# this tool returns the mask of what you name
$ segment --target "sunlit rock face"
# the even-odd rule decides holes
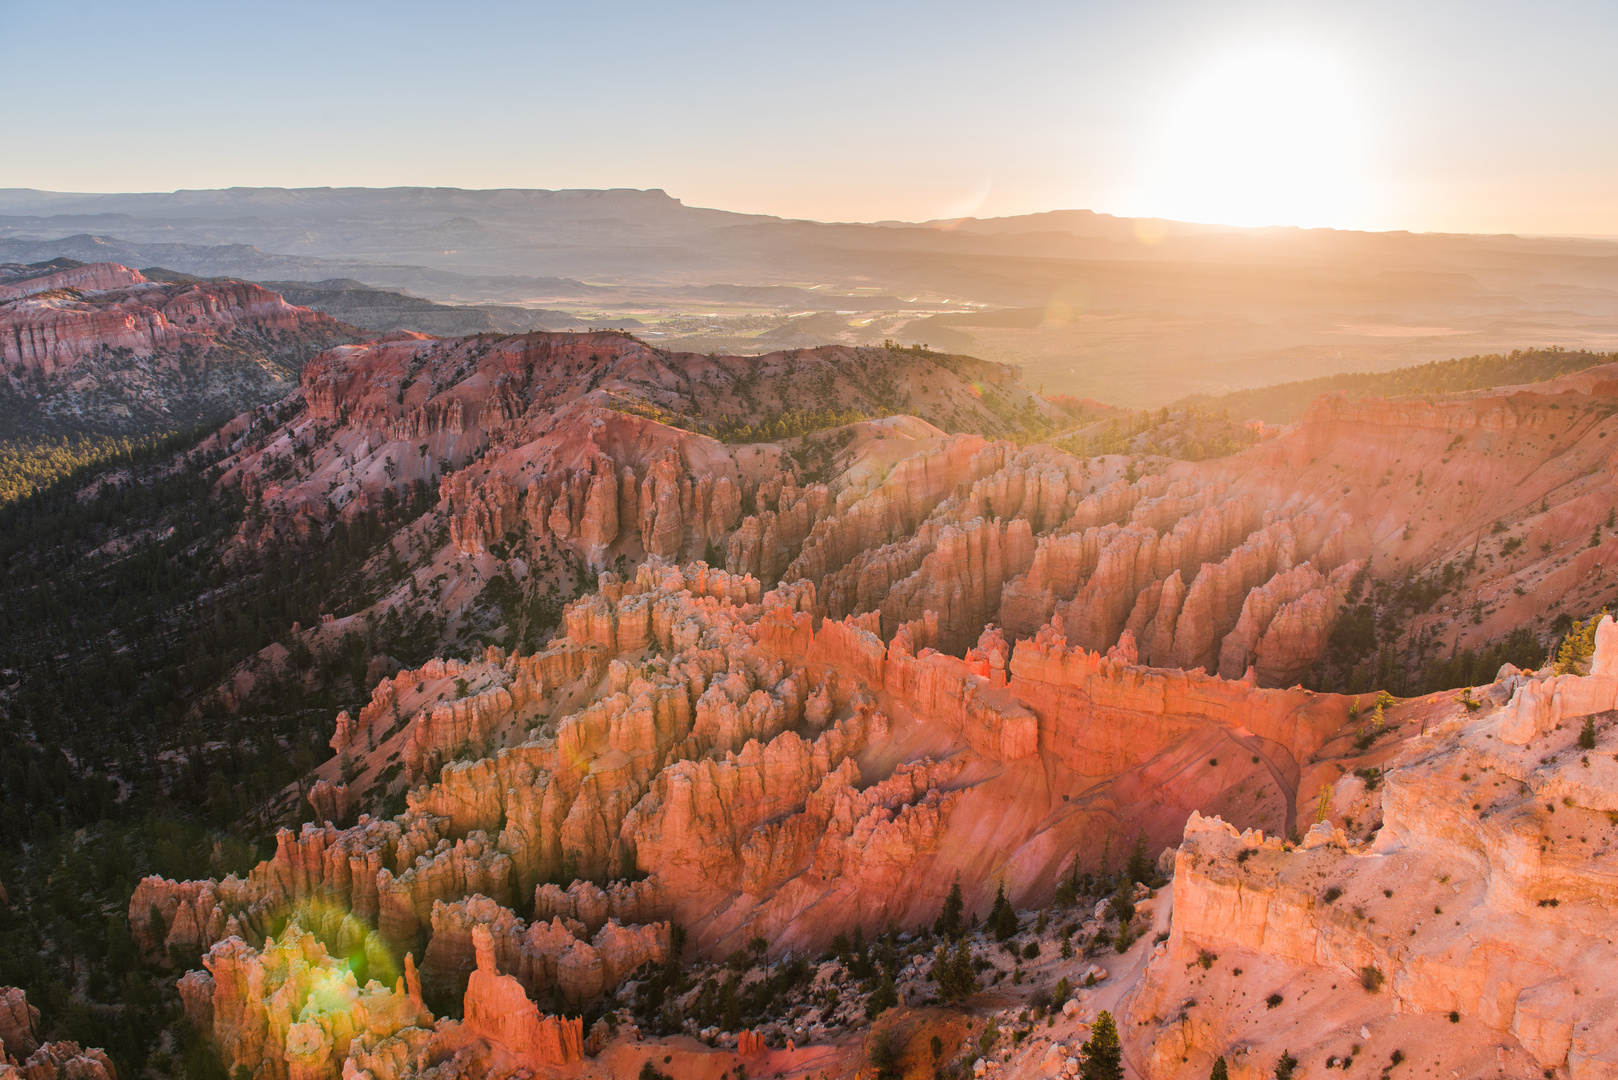
[[[1473,713],[1454,700],[1426,703],[1425,728],[1392,753],[1373,798],[1352,772],[1299,846],[1193,814],[1175,860],[1173,931],[1152,962],[1130,1013],[1134,1039],[1157,1076],[1202,1076],[1216,1054],[1267,1064],[1287,1048],[1300,1059],[1349,1056],[1349,1033],[1372,1060],[1430,1042],[1447,1068],[1566,1069],[1573,1078],[1606,1077],[1618,1072],[1618,985],[1611,979],[1612,813],[1618,810],[1618,772],[1611,719],[1618,629],[1608,617],[1597,631],[1603,647],[1586,676],[1507,680],[1491,689],[1487,706]],[[1334,824],[1331,807],[1346,807],[1372,802],[1381,828],[1359,841]],[[1254,1013],[1250,1001],[1275,989],[1284,1001]],[[1593,719],[1595,750],[1579,745],[1585,716]]]
[[[1364,572],[1400,571],[1455,557],[1518,491],[1551,545],[1587,535],[1611,505],[1612,464],[1586,431],[1550,455],[1544,391],[1377,408],[1328,399],[1279,437],[1220,462],[1134,464],[943,431],[924,422],[856,426],[832,473],[810,482],[774,444],[740,448],[613,409],[600,387],[673,386],[705,366],[602,335],[532,335],[482,346],[404,338],[330,353],[304,373],[304,417],[256,435],[245,421],[225,475],[261,508],[242,544],[355,516],[392,484],[438,476],[436,500],[400,544],[440,542],[427,569],[457,583],[422,599],[402,584],[370,613],[415,603],[448,613],[475,596],[468,582],[565,550],[595,583],[565,607],[556,636],[534,650],[485,647],[380,678],[363,708],[342,716],[310,803],[331,820],[280,833],[275,856],[239,880],[140,883],[129,910],[139,943],[154,960],[206,954],[210,979],[184,974],[188,1015],[220,1039],[251,1047],[247,1066],[398,1076],[423,1067],[506,1069],[576,1066],[590,1039],[556,1011],[580,1008],[675,956],[723,958],[762,937],[771,957],[821,952],[837,934],[930,924],[957,879],[968,911],[986,912],[1001,881],[1015,906],[1044,906],[1076,858],[1093,870],[1104,838],[1144,835],[1150,851],[1177,844],[1175,926],[1124,1028],[1165,1075],[1208,1066],[1214,1054],[1313,1029],[1282,1007],[1241,1012],[1242,982],[1201,1001],[1199,950],[1251,950],[1250,973],[1331,972],[1358,997],[1335,1024],[1360,1023],[1362,967],[1383,973],[1378,997],[1446,1025],[1449,1000],[1468,1039],[1504,1032],[1543,1061],[1555,1058],[1565,954],[1517,944],[1506,967],[1472,969],[1459,935],[1476,926],[1499,954],[1543,917],[1596,940],[1579,907],[1603,881],[1597,864],[1561,869],[1544,833],[1466,815],[1454,774],[1499,776],[1503,793],[1543,783],[1551,800],[1602,811],[1610,755],[1552,783],[1540,744],[1574,737],[1568,718],[1613,706],[1612,630],[1602,628],[1591,677],[1522,676],[1489,689],[1485,711],[1460,726],[1452,697],[1388,706],[1388,746],[1409,747],[1373,791],[1347,748],[1373,703],[1300,688]],[[1530,572],[1547,597],[1578,594],[1565,572],[1610,546],[1483,571],[1497,593]],[[1380,823],[1375,847],[1314,825],[1320,789],[1330,816]],[[1365,897],[1329,904],[1310,899],[1323,876],[1365,881]],[[268,461],[312,445],[311,466],[284,484],[267,481]],[[1465,907],[1456,936],[1415,909]],[[1571,398],[1608,400],[1615,386],[1598,380],[1571,387]],[[1403,882],[1442,877],[1451,900],[1395,883],[1378,866]],[[390,785],[406,795],[402,815],[375,814]],[[1468,625],[1497,628],[1515,593]],[[1591,1054],[1574,1025],[1563,1057]],[[1542,468],[1563,478],[1541,492]]]
[[[1135,665],[1125,649],[1104,657],[1070,645],[1053,625],[1012,648],[999,630],[985,631],[963,659],[922,644],[940,634],[936,615],[904,623],[885,644],[878,615],[819,617],[812,583],[775,589],[748,603],[723,571],[645,563],[631,582],[604,576],[601,590],[568,609],[565,634],[534,659],[489,651],[478,664],[402,673],[390,686],[438,676],[531,683],[522,693],[478,692],[471,727],[434,720],[435,705],[377,744],[377,758],[414,746],[426,760],[475,729],[486,740],[522,736],[488,757],[442,764],[436,780],[414,789],[404,816],[281,833],[276,856],[243,879],[191,884],[144,880],[130,909],[143,914],[141,945],[153,954],[207,948],[215,1037],[288,1071],[417,1036],[370,1022],[372,1014],[398,1017],[397,991],[361,983],[351,970],[425,945],[420,973],[429,998],[466,1001],[457,1037],[500,1044],[523,1060],[571,1061],[580,1034],[528,1001],[589,1002],[644,967],[666,962],[672,922],[686,928],[688,948],[721,957],[762,935],[776,951],[819,949],[836,933],[930,920],[955,878],[984,883],[1004,872],[1021,904],[1041,902],[1086,831],[1147,825],[1187,787],[1171,829],[1207,794],[1205,777],[1145,784],[1137,777],[1194,744],[1198,753],[1235,730],[1283,763],[1305,757],[1347,719],[1347,700]],[[545,715],[544,701],[572,697],[587,684],[588,703],[563,716]],[[285,910],[316,905],[275,937]],[[273,1017],[265,998],[287,1001],[285,1018]],[[353,741],[371,720],[363,715],[344,732]],[[578,653],[591,661],[547,662],[545,656]],[[974,884],[970,902],[987,904],[987,885]]]

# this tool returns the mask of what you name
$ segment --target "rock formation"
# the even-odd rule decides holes
[[[60,1077],[70,1080],[117,1080],[117,1072],[111,1059],[100,1049],[82,1047],[71,1041],[42,1041],[40,1034],[40,1011],[28,1003],[22,989],[0,986],[0,1080],[55,1080]]]
[[[1604,899],[1615,885],[1606,857],[1607,817],[1618,808],[1618,777],[1608,725],[1597,724],[1597,753],[1576,746],[1584,717],[1613,708],[1618,629],[1606,618],[1600,628],[1605,651],[1592,674],[1534,681],[1511,676],[1484,697],[1499,704],[1473,715],[1452,699],[1390,760],[1374,799],[1381,826],[1368,840],[1356,840],[1328,816],[1297,847],[1193,813],[1174,862],[1174,927],[1131,1007],[1130,1039],[1156,1076],[1201,1076],[1215,1054],[1264,1064],[1286,1047],[1300,1060],[1335,1052],[1342,1058],[1418,1049],[1423,1031],[1446,1031],[1434,1044],[1444,1067],[1562,1069],[1579,1080],[1618,1071],[1618,992],[1603,969],[1609,923]],[[1240,1005],[1236,968],[1264,971],[1263,988],[1282,987],[1282,1007],[1258,1015]],[[1197,1002],[1175,1021],[1164,1019],[1176,1011],[1194,981]],[[1199,955],[1218,955],[1213,976],[1196,975]],[[1559,722],[1550,722],[1550,700],[1560,700]],[[1353,1052],[1343,1031],[1360,1031]],[[1338,786],[1360,781],[1349,772]]]
[[[1525,916],[1578,919],[1606,880],[1594,859],[1552,854],[1539,806],[1604,813],[1609,756],[1569,766],[1570,719],[1618,706],[1618,637],[1603,625],[1591,676],[1519,674],[1489,690],[1488,713],[1460,724],[1454,702],[1428,702],[1430,734],[1399,728],[1408,757],[1347,765],[1362,700],[1303,689],[1345,604],[1363,595],[1365,576],[1460,557],[1498,512],[1467,487],[1503,492],[1529,461],[1562,480],[1523,509],[1532,530],[1588,536],[1609,509],[1614,467],[1580,428],[1577,449],[1550,455],[1536,400],[1469,398],[1380,410],[1328,399],[1298,426],[1230,458],[1198,463],[1089,458],[930,427],[857,425],[820,482],[777,443],[739,446],[650,418],[695,420],[724,401],[722,360],[667,354],[617,335],[533,335],[482,342],[403,338],[329,351],[309,364],[286,423],[246,417],[220,435],[226,482],[254,506],[243,546],[283,528],[311,537],[412,491],[420,514],[383,557],[415,560],[361,616],[431,613],[451,637],[487,631],[503,642],[383,677],[357,714],[343,713],[310,800],[322,822],[278,834],[276,855],[240,879],[140,882],[129,910],[140,947],[157,962],[206,952],[213,991],[198,972],[181,975],[188,1016],[244,1050],[249,1068],[370,1071],[377,1080],[453,1060],[571,1068],[606,1039],[544,1009],[589,1006],[669,960],[677,925],[689,956],[719,960],[763,937],[769,959],[821,953],[837,935],[930,924],[957,879],[971,911],[985,912],[1001,880],[1012,904],[1046,906],[1062,873],[1095,867],[1105,835],[1178,843],[1175,927],[1130,1014],[1162,1075],[1186,1075],[1253,1034],[1227,994],[1219,1016],[1190,1021],[1200,950],[1243,949],[1348,982],[1375,968],[1403,1009],[1462,1013],[1467,1037],[1506,1031],[1554,1065],[1562,1011],[1598,1026],[1605,996],[1567,1004],[1561,953],[1534,969]],[[1410,942],[1315,898],[1322,873],[1398,891],[1454,871],[1464,863],[1488,956],[1466,957],[1462,936],[1424,920]],[[510,609],[574,593],[548,643],[474,617],[493,581]],[[1471,819],[1431,774],[1464,771],[1520,793],[1502,814]],[[425,991],[344,980],[338,971],[415,963]],[[1534,571],[1545,582],[1593,570],[1603,542]],[[1273,838],[1303,831],[1319,798],[1329,819],[1295,851]],[[421,1004],[459,998],[465,1021],[428,1023]],[[1347,817],[1382,822],[1375,849],[1350,838]],[[1279,1031],[1326,1039],[1301,1008]],[[385,791],[408,807],[390,819],[352,811],[375,811]],[[1479,571],[1492,594],[1524,567]],[[816,350],[804,363],[832,364],[848,351]],[[315,982],[333,1009],[308,1011]]]
[[[297,307],[259,286],[239,282],[157,283],[117,264],[92,264],[0,287],[0,374],[16,389],[26,384],[41,397],[36,426],[73,414],[75,423],[127,428],[149,420],[202,419],[201,409],[214,417],[264,402],[285,391],[304,359],[337,342],[356,340],[359,333],[326,315]]]

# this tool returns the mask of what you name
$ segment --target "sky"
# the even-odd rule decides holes
[[[1618,3],[1574,0],[1308,3],[1250,0],[915,2],[687,3],[303,2],[264,4],[0,0],[0,40],[7,58],[7,106],[0,114],[0,186],[72,191],[152,191],[233,186],[661,187],[690,205],[827,220],[936,219],[1074,208],[1230,224],[1618,236]]]

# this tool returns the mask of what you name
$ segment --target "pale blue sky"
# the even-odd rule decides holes
[[[690,204],[827,219],[924,218],[1074,208],[1219,220],[1441,230],[1618,234],[1618,3],[1360,2],[918,3],[416,3],[280,2],[264,4],[0,0],[7,92],[0,120],[0,185],[114,192],[245,185],[448,185],[470,187],[661,187]]]

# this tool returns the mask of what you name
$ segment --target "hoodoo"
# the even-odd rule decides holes
[[[129,908],[138,946],[151,958],[201,954],[214,979],[212,1033],[250,1068],[364,1069],[379,1080],[431,1061],[592,1070],[626,1044],[596,1017],[638,1015],[639,1035],[703,1034],[702,1006],[672,974],[684,963],[764,964],[766,984],[807,956],[846,956],[850,940],[904,943],[948,912],[1055,911],[1062,939],[1026,942],[1027,957],[1144,948],[1110,901],[1075,919],[1063,913],[1135,849],[1135,878],[1178,909],[1170,928],[1111,990],[1060,1014],[1070,1027],[1107,1000],[1156,1075],[1189,1076],[1230,1047],[1327,1040],[1337,1013],[1284,1005],[1306,991],[1394,1039],[1435,1009],[1516,1039],[1542,1067],[1574,1060],[1529,988],[1579,979],[1573,937],[1507,980],[1486,962],[1457,987],[1458,941],[1485,930],[1506,950],[1510,923],[1555,900],[1560,920],[1600,885],[1529,870],[1520,820],[1542,785],[1574,815],[1601,810],[1604,764],[1580,767],[1578,792],[1507,756],[1612,707],[1610,621],[1595,630],[1590,674],[1509,673],[1464,708],[1452,694],[1400,699],[1314,690],[1347,606],[1369,603],[1371,575],[1431,573],[1477,549],[1479,527],[1515,513],[1530,536],[1577,537],[1613,497],[1605,426],[1558,415],[1548,400],[1600,410],[1618,383],[1600,379],[1372,409],[1327,398],[1295,426],[1235,456],[1201,463],[1089,456],[930,425],[856,423],[826,443],[739,445],[643,416],[643,401],[670,415],[711,415],[743,379],[775,388],[856,358],[840,349],[742,359],[666,355],[620,335],[531,335],[492,341],[404,339],[330,351],[306,367],[293,415],[274,425],[246,416],[222,434],[221,482],[255,507],[235,540],[241,560],[279,536],[314,537],[407,491],[427,492],[392,544],[412,561],[348,626],[435,617],[464,634],[487,591],[583,589],[560,613],[555,636],[399,670],[374,684],[368,705],[342,715],[308,801],[318,819],[278,834],[276,854],[243,877],[141,881]],[[275,996],[239,1001],[242,964],[276,969],[287,948],[314,949],[309,970],[361,956],[419,961],[423,994],[405,1019],[385,982],[348,980],[346,1025],[265,1014],[252,1041],[220,1028]],[[1532,578],[1547,597],[1580,586],[1558,572],[1567,556],[1468,563],[1472,596]],[[1467,776],[1502,778],[1480,828],[1441,825],[1456,813],[1432,780],[1452,757]],[[1235,1005],[1275,984],[1281,1011],[1255,1019]],[[1461,641],[1503,625],[1498,601],[1483,601]],[[879,351],[856,357],[904,372],[924,359]],[[353,923],[335,935],[310,913],[325,907]],[[379,812],[389,791],[404,794],[403,811]],[[1377,902],[1360,879],[1389,884]]]

